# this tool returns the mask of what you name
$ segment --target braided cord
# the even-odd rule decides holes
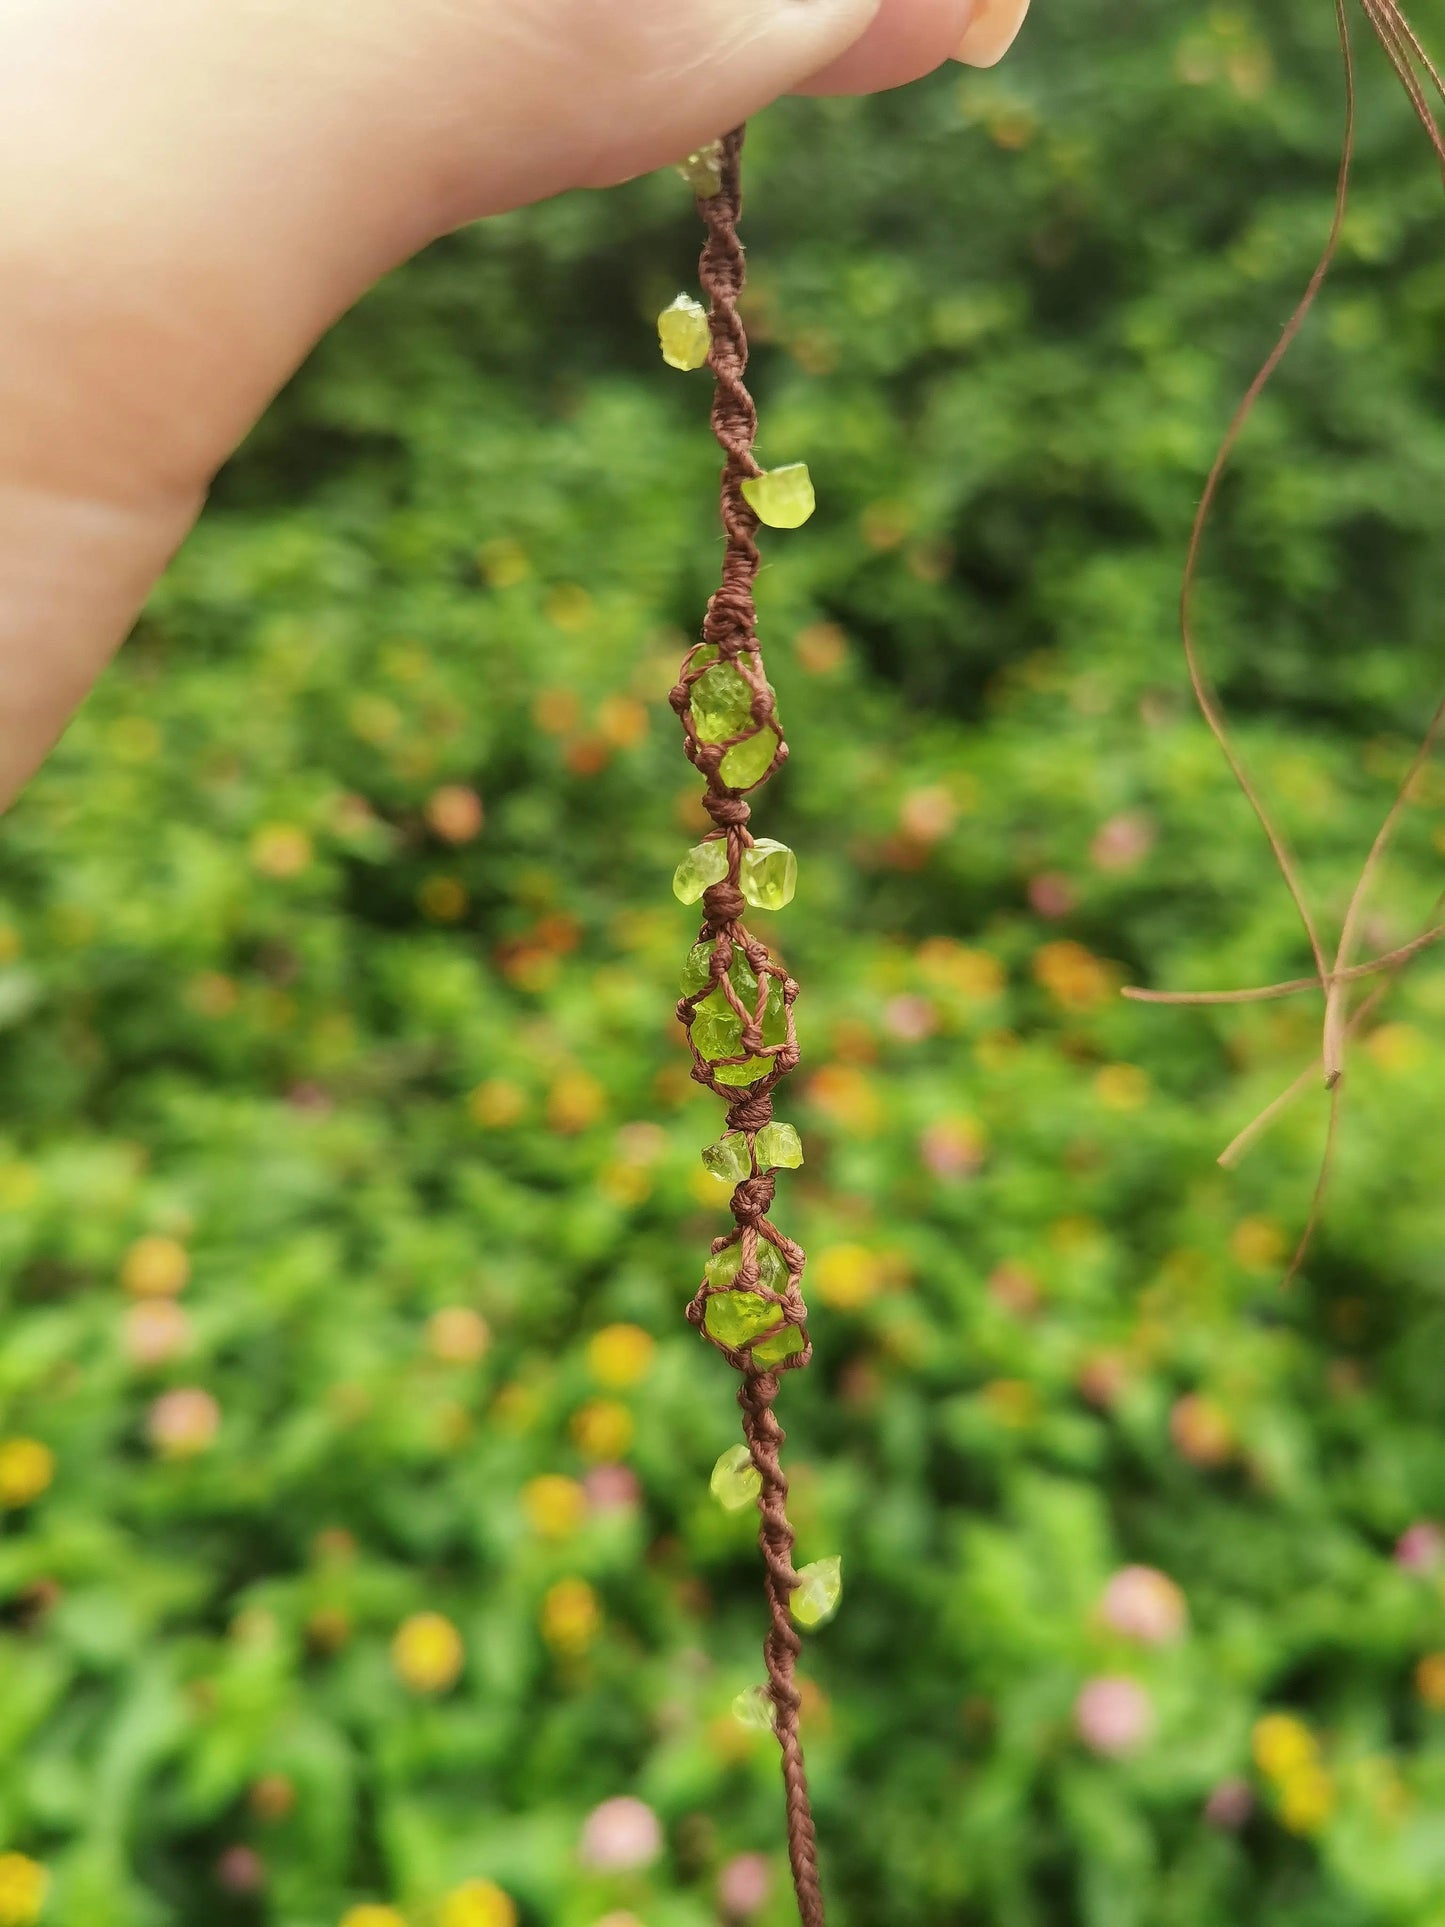
[[[735,1230],[712,1245],[714,1259],[736,1247],[739,1260],[725,1284],[706,1278],[688,1308],[688,1318],[742,1375],[738,1396],[747,1444],[759,1478],[760,1539],[770,1617],[764,1652],[774,1727],[781,1749],[790,1858],[802,1927],[824,1927],[813,1819],[799,1733],[800,1696],[794,1674],[801,1641],[790,1608],[799,1579],[793,1563],[794,1534],[787,1515],[788,1484],[779,1461],[785,1435],[774,1411],[782,1372],[807,1366],[812,1356],[801,1289],[805,1252],[770,1222],[775,1173],[758,1165],[756,1137],[772,1120],[774,1089],[800,1061],[793,1012],[799,986],[742,923],[745,900],[739,881],[744,854],[753,847],[746,794],[725,782],[721,767],[730,750],[771,734],[772,759],[747,789],[767,781],[788,756],[757,639],[754,586],[759,566],[757,519],[741,492],[743,482],[762,473],[753,453],[758,417],[745,382],[749,343],[737,308],[746,272],[737,228],[741,210],[740,166],[744,129],[738,128],[722,142],[720,191],[697,199],[708,232],[700,263],[700,282],[709,299],[710,365],[716,378],[711,425],[724,454],[719,504],[725,537],[721,584],[709,602],[700,643],[690,650],[670,699],[683,727],[685,752],[707,781],[703,801],[715,827],[710,840],[727,842],[727,873],[704,891],[700,942],[711,946],[706,983],[677,1006],[694,1059],[692,1076],[728,1102],[727,1129],[745,1137],[751,1169],[731,1195]],[[700,740],[693,718],[692,690],[717,662],[735,669],[752,691],[751,718],[737,734],[720,742]],[[708,1302],[723,1293],[749,1294],[775,1311],[775,1320],[735,1349],[708,1328]],[[741,1027],[740,1057],[705,1058],[692,1032],[699,1006],[721,993]],[[782,1004],[783,1040],[764,1042],[764,1020]],[[758,1075],[744,1088],[718,1074],[731,1066],[755,1069]],[[736,980],[742,960],[757,986],[750,1005]],[[753,1356],[764,1347],[771,1364]]]

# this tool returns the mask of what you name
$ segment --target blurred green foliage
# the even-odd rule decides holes
[[[693,926],[667,882],[699,819],[665,697],[718,554],[705,380],[661,367],[651,318],[692,276],[698,231],[680,185],[662,176],[499,220],[431,250],[338,327],[236,460],[132,642],[8,825],[3,854],[0,1439],[0,1527],[0,1845],[45,1864],[65,1927],[330,1927],[359,1902],[390,1903],[412,1927],[506,1927],[489,1879],[537,1926],[702,1927],[732,1855],[773,1857],[766,1927],[789,1921],[773,1749],[727,1713],[760,1670],[761,1594],[749,1521],[708,1498],[712,1461],[737,1436],[729,1375],[681,1320],[725,1194],[697,1165],[717,1108],[690,1086],[670,1007]],[[1445,1917],[1445,1632],[1442,1593],[1445,1140],[1434,1063],[1445,977],[1426,963],[1399,986],[1356,1052],[1325,1227],[1300,1283],[1278,1290],[1322,1148],[1323,1096],[1307,1095],[1231,1176],[1215,1155],[1317,1050],[1315,1001],[1196,1013],[1126,1006],[1117,985],[1228,986],[1298,975],[1308,957],[1259,833],[1187,701],[1172,612],[1192,504],[1231,406],[1303,284],[1324,234],[1341,111],[1328,8],[1296,0],[1213,12],[1079,0],[1039,21],[1013,62],[871,103],[790,103],[754,130],[749,231],[764,459],[809,461],[822,507],[806,531],[768,540],[761,620],[795,760],[762,801],[760,826],[799,850],[802,887],[775,930],[797,977],[807,1066],[791,1106],[809,1154],[776,1215],[808,1244],[817,1367],[785,1390],[801,1558],[844,1555],[844,1610],[807,1648],[809,1752],[836,1920],[899,1927],[1442,1927]],[[1357,196],[1337,277],[1243,448],[1207,552],[1201,631],[1247,753],[1335,921],[1433,701],[1445,564],[1445,291],[1437,187],[1404,103],[1370,65]],[[1439,779],[1425,785],[1371,906],[1369,945],[1388,949],[1426,921],[1442,850]],[[577,1857],[585,1816],[624,1793],[661,1816],[666,1848],[649,1868],[607,1873]]]

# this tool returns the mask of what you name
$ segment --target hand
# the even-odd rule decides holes
[[[991,65],[1020,25],[1029,0],[199,0],[11,0],[0,21],[0,803],[8,800],[38,764],[196,517],[212,475],[324,329],[383,272],[459,223],[577,186],[605,185],[672,161],[788,90],[863,91],[904,83],[953,56]]]

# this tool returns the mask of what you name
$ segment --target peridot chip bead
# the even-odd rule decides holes
[[[799,1570],[800,1585],[791,1594],[790,1607],[793,1618],[802,1627],[811,1629],[823,1625],[837,1611],[842,1595],[842,1562],[839,1556],[829,1556],[806,1565]]]
[[[732,1703],[732,1716],[742,1725],[750,1730],[770,1733],[775,1730],[775,1706],[767,1688],[754,1684],[736,1696]]]
[[[764,1127],[757,1135],[755,1142],[756,1159],[759,1170],[776,1168],[797,1169],[804,1163],[802,1145],[796,1128],[789,1123],[773,1122]]]
[[[756,1499],[761,1489],[761,1477],[754,1464],[748,1446],[740,1444],[730,1448],[717,1459],[710,1478],[711,1494],[726,1511],[733,1512],[742,1510]]]
[[[807,522],[814,512],[817,501],[807,464],[796,463],[763,472],[760,476],[744,479],[740,485],[743,497],[762,523],[770,527],[785,529],[797,528]]]
[[[711,333],[706,311],[694,298],[686,294],[681,294],[659,315],[657,326],[663,360],[671,367],[685,371],[697,370],[707,362],[711,344]]]
[[[735,1350],[742,1350],[749,1340],[779,1324],[784,1315],[780,1306],[756,1293],[732,1291],[707,1298],[704,1323],[707,1332],[721,1343]],[[802,1331],[794,1325],[784,1325],[780,1330],[751,1347],[748,1355],[759,1365],[770,1366],[804,1349],[805,1340]]]
[[[703,1164],[714,1176],[727,1182],[737,1184],[752,1174],[752,1165],[746,1136],[740,1131],[731,1131],[717,1142],[703,1150],[701,1154]]]
[[[791,849],[778,841],[760,838],[743,853],[740,869],[739,884],[746,901],[758,908],[778,910],[790,903],[795,895],[797,880],[797,861]]]
[[[761,780],[772,763],[779,740],[772,728],[764,726],[753,735],[729,749],[723,757],[719,771],[722,782],[732,789],[748,789]]]
[[[757,1251],[760,1282],[769,1289],[781,1293],[786,1289],[788,1278],[787,1267],[776,1247],[767,1239],[759,1237]],[[742,1264],[742,1243],[738,1239],[710,1258],[704,1267],[708,1282],[721,1287],[729,1286],[737,1276]],[[711,1298],[710,1304],[718,1301]]]
[[[691,1029],[692,1040],[701,1056],[710,1061],[737,1055],[741,1049],[742,1021],[727,1000],[725,992],[719,987],[697,1006]]]
[[[710,980],[711,959],[714,946],[709,941],[693,945],[685,961],[681,979],[681,992],[684,997],[695,996],[706,987]]]
[[[678,866],[673,877],[673,892],[681,903],[690,904],[699,901],[709,886],[724,881],[728,872],[728,854],[727,839],[719,837],[705,841],[692,849]]]
[[[723,144],[721,140],[716,140],[689,155],[676,166],[676,171],[699,199],[714,198],[722,189]]]
[[[700,741],[707,743],[723,742],[751,727],[754,691],[745,676],[730,662],[716,662],[706,669],[691,686],[689,700],[694,728]]]

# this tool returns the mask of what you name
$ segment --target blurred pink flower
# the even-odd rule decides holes
[[[191,1335],[191,1321],[185,1310],[172,1298],[143,1298],[126,1307],[123,1326],[123,1345],[127,1358],[136,1366],[149,1367],[163,1364],[189,1347]]]
[[[1408,1572],[1430,1573],[1445,1563],[1445,1532],[1437,1523],[1420,1520],[1407,1529],[1397,1542],[1394,1554],[1395,1562]]]
[[[729,1860],[720,1872],[718,1884],[719,1905],[728,1919],[746,1919],[758,1913],[767,1903],[771,1888],[771,1870],[766,1857],[758,1853],[743,1853]]]
[[[214,1441],[220,1426],[221,1415],[218,1403],[208,1391],[196,1388],[181,1388],[166,1393],[154,1401],[147,1414],[146,1431],[151,1444],[165,1457],[178,1458],[193,1456],[207,1450]]]
[[[620,1796],[604,1802],[592,1811],[585,1822],[580,1847],[580,1858],[593,1870],[613,1872],[645,1867],[657,1859],[663,1848],[662,1828],[657,1816],[644,1802],[630,1796]]]
[[[970,1118],[945,1118],[936,1121],[925,1129],[920,1138],[920,1151],[924,1163],[935,1176],[944,1180],[962,1180],[976,1175],[984,1165],[984,1147],[978,1127]]]
[[[883,1026],[892,1037],[904,1042],[920,1042],[932,1035],[937,1027],[937,1010],[931,1001],[918,995],[900,995],[889,1000],[883,1010]]]
[[[1234,1778],[1219,1783],[1210,1794],[1204,1808],[1204,1817],[1209,1824],[1225,1830],[1236,1830],[1245,1825],[1253,1813],[1254,1797],[1250,1786],[1242,1779]]]
[[[1127,869],[1147,855],[1154,845],[1156,833],[1154,826],[1147,816],[1136,812],[1125,812],[1111,818],[1098,831],[1090,845],[1090,857],[1098,868],[1111,871]]]
[[[1041,1302],[1041,1294],[1038,1282],[1031,1272],[1022,1266],[1007,1262],[994,1269],[987,1281],[987,1290],[994,1303],[1014,1316],[1026,1317],[1037,1311]]]
[[[612,1463],[604,1463],[591,1467],[584,1477],[583,1484],[588,1505],[595,1513],[623,1510],[637,1505],[642,1494],[638,1478],[628,1466]]]
[[[1027,888],[1027,898],[1030,906],[1038,916],[1053,920],[1065,917],[1074,909],[1077,899],[1077,893],[1070,879],[1058,873],[1045,873],[1030,879]]]
[[[1120,1352],[1104,1351],[1094,1354],[1085,1360],[1078,1372],[1077,1381],[1080,1391],[1090,1404],[1105,1410],[1111,1408],[1122,1395],[1129,1382],[1129,1367],[1127,1359]]]
[[[1187,1608],[1184,1596],[1177,1584],[1160,1570],[1134,1564],[1115,1573],[1104,1591],[1100,1616],[1113,1631],[1147,1644],[1163,1644],[1181,1637],[1187,1624]]]
[[[266,1877],[264,1864],[259,1854],[248,1845],[238,1844],[230,1847],[221,1854],[216,1866],[216,1876],[219,1884],[228,1892],[240,1895],[258,1893],[264,1886]]]
[[[1153,1706],[1145,1689],[1131,1678],[1105,1675],[1086,1682],[1075,1703],[1075,1723],[1080,1737],[1091,1750],[1106,1757],[1122,1757],[1139,1750],[1152,1735],[1154,1724]]]

